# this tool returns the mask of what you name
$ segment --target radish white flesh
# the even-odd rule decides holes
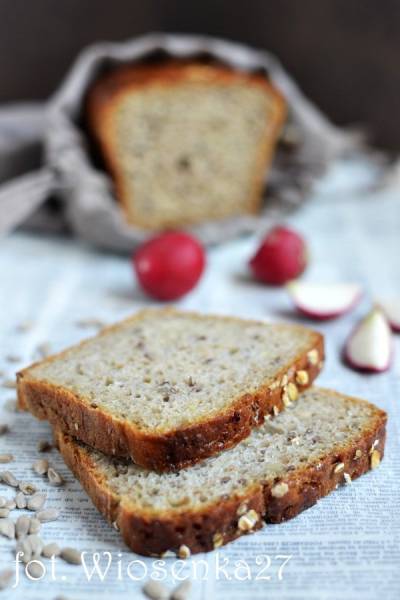
[[[387,370],[390,366],[392,353],[392,333],[388,322],[382,310],[378,308],[374,308],[355,328],[348,339],[345,350],[345,357],[349,365],[356,369],[373,372],[382,372]]]
[[[294,282],[288,285],[288,290],[297,309],[302,313],[311,318],[320,320],[327,319],[331,319],[342,315],[352,309],[360,301],[362,294],[361,287],[357,284],[348,283],[332,284],[313,283],[303,282]]]
[[[394,300],[381,301],[379,304],[386,316],[392,329],[396,332],[400,332],[400,297],[398,300],[392,299]]]

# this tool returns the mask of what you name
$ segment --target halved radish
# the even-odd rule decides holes
[[[300,312],[313,319],[322,320],[335,318],[351,310],[360,301],[362,294],[362,288],[357,284],[349,283],[329,284],[306,282],[293,282],[287,285],[289,292],[296,307]]]
[[[344,353],[345,359],[350,366],[358,370],[373,372],[381,372],[385,371],[390,367],[393,348],[391,330],[387,318],[383,312],[379,307],[375,307],[370,313],[359,322],[350,335],[346,343]]]
[[[400,299],[395,300],[394,298],[390,300],[380,301],[379,304],[386,316],[393,331],[400,332]]]

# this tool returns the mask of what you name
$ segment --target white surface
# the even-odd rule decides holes
[[[397,355],[391,372],[367,377],[349,370],[340,361],[342,346],[352,326],[369,309],[374,296],[400,296],[400,204],[398,195],[386,193],[375,197],[351,198],[341,189],[324,198],[320,197],[289,221],[306,236],[310,246],[311,263],[305,279],[329,281],[355,281],[362,284],[367,292],[355,311],[335,321],[314,325],[326,335],[327,363],[319,383],[372,401],[389,412],[387,452],[382,465],[350,486],[343,487],[294,520],[278,526],[266,526],[263,531],[240,540],[219,551],[219,561],[246,559],[252,570],[252,581],[215,579],[216,552],[206,556],[211,571],[207,581],[196,581],[191,598],[196,599],[330,599],[397,600],[400,596],[400,510],[399,487],[400,472],[399,423],[400,382],[399,337],[395,341]],[[76,320],[95,317],[108,322],[115,321],[150,303],[136,287],[128,259],[96,252],[73,241],[16,234],[0,242],[0,296],[1,334],[0,368],[10,377],[17,368],[33,360],[38,343],[49,342],[54,352],[93,332],[76,326]],[[13,434],[0,438],[1,452],[11,451],[17,459],[9,467],[19,478],[35,482],[49,493],[48,506],[60,505],[61,520],[43,526],[42,537],[47,541],[58,540],[83,550],[112,551],[113,565],[104,582],[87,582],[83,568],[57,563],[57,581],[51,581],[49,574],[39,583],[28,581],[22,572],[18,588],[0,593],[0,598],[51,600],[60,592],[72,599],[141,597],[138,591],[143,583],[133,583],[126,574],[127,563],[135,558],[152,563],[128,552],[115,531],[107,526],[53,450],[50,459],[66,478],[65,488],[48,488],[45,483],[31,473],[30,465],[37,456],[36,443],[40,438],[49,437],[49,427],[27,415],[2,412],[0,420],[11,424]],[[210,251],[206,275],[197,289],[178,304],[184,308],[278,320],[310,322],[295,315],[285,291],[257,285],[248,278],[246,263],[255,247],[255,239],[244,239]],[[11,542],[0,537],[1,568],[12,567]],[[253,579],[262,566],[256,565],[256,556],[271,556],[271,567],[262,574],[270,580]],[[16,333],[16,325],[30,319],[35,327],[28,333]],[[292,557],[284,568],[282,581],[278,580],[278,566],[284,561],[276,555],[288,555]],[[13,391],[0,388],[0,402],[14,396]],[[120,557],[124,566],[122,581],[117,581],[117,562]],[[13,364],[6,361],[7,354],[21,355],[21,363]],[[11,497],[11,490],[0,484],[0,494]],[[174,561],[168,559],[169,570]]]

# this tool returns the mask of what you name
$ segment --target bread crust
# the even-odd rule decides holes
[[[273,98],[271,111],[268,115],[271,133],[267,134],[259,148],[258,158],[255,163],[253,177],[253,188],[247,199],[245,211],[253,215],[259,212],[266,172],[272,160],[276,141],[286,118],[286,102],[279,90],[272,85],[264,75],[244,72],[230,68],[222,64],[206,64],[199,61],[170,59],[156,64],[141,64],[121,66],[102,76],[94,83],[87,94],[85,112],[90,132],[100,149],[107,167],[113,179],[117,198],[120,202],[128,222],[145,229],[154,229],[174,227],[184,225],[193,225],[199,221],[182,216],[177,220],[154,219],[150,221],[141,219],[131,210],[131,206],[114,147],[112,120],[117,104],[124,95],[139,91],[144,88],[156,86],[162,91],[189,81],[199,81],[210,84],[229,85],[242,82],[248,86],[260,87]],[[233,216],[228,214],[220,217]]]
[[[272,482],[261,482],[250,486],[236,495],[204,506],[199,510],[173,510],[155,513],[133,504],[110,489],[88,453],[70,437],[58,431],[54,433],[56,442],[66,463],[80,481],[99,511],[119,530],[126,544],[137,553],[150,556],[159,556],[168,551],[178,552],[182,545],[188,546],[192,554],[212,550],[243,535],[238,526],[240,507],[255,511],[259,517],[252,531],[263,527],[263,522],[278,523],[292,518],[328,494],[344,481],[344,472],[354,480],[371,468],[371,448],[376,449],[383,458],[385,441],[386,413],[374,407],[374,413],[364,431],[350,443],[344,445],[337,450],[306,466],[287,473],[283,479],[290,489],[282,498],[273,497],[272,487],[281,481],[278,477]],[[339,462],[344,464],[344,469],[338,472],[335,467]],[[356,455],[356,451],[360,451],[362,455]]]
[[[295,383],[298,370],[306,371],[308,375],[307,385],[295,384],[300,391],[309,387],[321,370],[324,357],[324,346],[322,334],[311,332],[310,345],[299,353],[295,360],[278,371],[274,379],[268,379],[258,388],[237,398],[229,407],[205,419],[172,431],[151,433],[143,430],[98,408],[94,408],[69,390],[31,377],[30,371],[34,365],[17,373],[17,390],[19,407],[30,412],[39,419],[49,421],[52,425],[73,436],[107,455],[132,459],[135,463],[151,470],[162,471],[177,470],[192,465],[201,460],[233,446],[250,434],[253,428],[261,425],[265,419],[284,409],[284,390],[289,382]],[[307,355],[312,349],[318,352],[318,361],[314,365]],[[63,356],[65,351],[42,361],[47,363]],[[104,329],[99,335],[103,335],[119,325]],[[140,311],[133,319],[140,319],[145,311]],[[193,318],[202,318],[198,313],[190,313]],[[233,317],[223,317],[228,320],[238,320]],[[164,309],[167,314],[174,309]]]

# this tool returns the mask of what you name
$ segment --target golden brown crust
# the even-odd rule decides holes
[[[247,511],[253,509],[259,517],[252,531],[262,527],[263,522],[279,523],[292,518],[328,494],[344,481],[344,472],[354,480],[371,468],[371,449],[377,450],[382,458],[384,453],[386,416],[384,412],[375,408],[368,427],[350,443],[323,457],[317,462],[287,473],[284,480],[290,490],[281,498],[273,497],[272,487],[280,481],[277,477],[273,484],[260,482],[237,495],[206,506],[197,511],[168,511],[152,514],[140,507],[132,504],[127,498],[119,498],[106,484],[103,477],[84,448],[60,432],[55,432],[55,438],[66,463],[78,478],[100,512],[119,529],[126,544],[135,552],[145,555],[160,555],[169,550],[177,552],[181,545],[186,545],[192,553],[208,551],[235,539],[244,533],[238,528],[239,508],[245,506]],[[343,470],[337,471],[336,465],[343,462]]]
[[[228,86],[240,82],[261,88],[274,99],[272,104],[273,114],[267,114],[271,126],[269,134],[260,145],[258,159],[254,167],[254,182],[252,191],[247,200],[246,212],[255,213],[259,212],[266,171],[272,160],[276,142],[286,117],[286,102],[281,93],[262,75],[235,70],[221,64],[205,64],[197,61],[171,60],[153,64],[142,64],[121,66],[98,79],[89,90],[86,100],[86,114],[89,128],[101,151],[106,165],[114,180],[116,195],[124,209],[127,220],[134,225],[151,229],[159,227],[160,223],[155,221],[150,224],[146,221],[138,222],[138,217],[132,212],[114,148],[112,125],[116,105],[121,97],[127,93],[138,91],[143,87],[158,86],[161,90],[189,81],[197,81]],[[162,228],[194,224],[195,222],[182,216],[178,222],[163,222]]]
[[[28,410],[39,419],[46,420],[66,433],[75,437],[105,454],[120,457],[131,457],[135,463],[146,468],[159,471],[176,470],[192,465],[201,460],[233,446],[249,435],[252,429],[262,424],[266,417],[284,409],[284,390],[289,382],[296,382],[296,373],[301,370],[308,373],[307,383],[303,385],[296,384],[300,391],[309,387],[320,371],[324,355],[323,336],[316,332],[311,332],[309,345],[301,351],[295,360],[277,373],[274,380],[269,379],[259,388],[238,398],[229,408],[198,422],[172,431],[151,433],[140,430],[133,424],[117,418],[98,408],[93,408],[89,402],[85,402],[71,391],[34,378],[30,373],[32,367],[25,369],[17,374],[17,388],[19,407],[24,410]],[[314,365],[307,357],[308,352],[315,349],[318,354],[318,361]],[[45,360],[44,362],[53,361],[65,353],[61,353]],[[144,312],[139,312],[133,319],[139,319]],[[116,326],[104,330],[99,335],[103,335]],[[190,313],[192,317],[201,318],[200,314]],[[165,309],[167,314],[173,309]],[[229,320],[236,318],[224,317]]]

